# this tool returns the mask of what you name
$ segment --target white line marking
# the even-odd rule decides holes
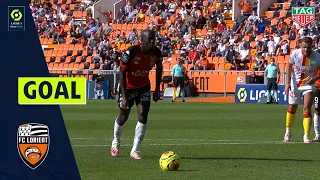
[[[145,144],[143,145],[152,146],[189,146],[206,145],[244,145],[263,144],[299,144],[304,142],[294,142],[286,143],[279,141],[249,141],[245,142],[245,141],[243,142],[216,142],[198,143],[185,143],[187,144],[179,143],[165,143],[149,144]],[[88,145],[75,144],[77,145],[72,145],[72,147],[102,147],[111,146],[107,144],[94,145],[86,144]],[[127,147],[128,146],[132,146],[132,144],[122,144],[121,146]]]
[[[98,139],[106,139],[104,138],[68,138],[71,140],[85,140]]]
[[[266,141],[248,140],[213,140],[207,139],[209,140],[201,139],[144,139],[144,141],[192,141],[209,142],[261,142],[270,143],[281,142],[281,140],[277,141]],[[71,140],[114,140],[111,138],[68,138]],[[120,139],[123,140],[132,140],[134,139],[122,138]]]

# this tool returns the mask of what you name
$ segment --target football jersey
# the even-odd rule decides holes
[[[290,56],[289,63],[293,64],[293,74],[291,78],[291,87],[292,89],[303,90],[314,90],[315,88],[315,84],[306,84],[306,79],[309,77],[315,77],[317,74],[318,69],[320,66],[320,54],[314,51],[313,50],[311,54],[308,58],[302,54],[302,49],[295,49]]]
[[[150,71],[154,66],[155,65],[162,64],[161,50],[159,48],[155,47],[148,56],[144,56],[142,53],[141,49],[140,44],[139,45],[135,45],[130,47],[127,51],[125,51],[120,62],[120,67],[125,68],[126,70],[126,88],[129,89],[134,89],[142,87],[150,83],[149,77],[149,73]]]

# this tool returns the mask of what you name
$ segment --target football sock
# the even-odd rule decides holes
[[[112,141],[113,145],[115,143],[120,143],[120,138],[122,134],[124,126],[125,125],[120,126],[117,122],[118,118],[115,120],[114,127],[114,134],[113,143]]]
[[[294,112],[290,110],[288,110],[286,116],[286,133],[290,132],[290,130],[295,119],[295,112]]]
[[[271,92],[269,91],[267,91],[267,102],[271,102]]]
[[[275,102],[278,102],[278,92],[276,91],[274,91]]]
[[[314,119],[313,117],[314,123],[314,127],[315,135],[318,136],[319,136],[319,117],[315,112],[314,114]]]
[[[135,135],[133,145],[131,152],[139,151],[141,143],[142,143],[146,130],[147,124],[144,124],[138,121],[136,127],[135,131]]]
[[[185,90],[181,90],[181,94],[182,100],[183,101],[185,96],[184,91]]]
[[[304,135],[308,137],[309,137],[310,130],[311,124],[311,115],[307,114],[304,114],[303,125],[304,131]]]

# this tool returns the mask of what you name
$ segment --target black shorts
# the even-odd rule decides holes
[[[277,91],[278,90],[277,81],[276,83],[277,79],[275,78],[268,78],[267,86],[267,90],[270,91],[272,90],[272,88]]]
[[[127,102],[130,109],[135,103],[137,105],[141,103],[143,107],[143,109],[148,109],[150,108],[150,104],[151,98],[150,91],[151,87],[150,84],[148,84],[144,86],[136,89],[127,89],[127,94],[128,92],[127,99],[128,97]],[[122,102],[122,96],[121,92],[119,92],[118,105],[119,109]]]
[[[185,83],[184,78],[185,77],[174,77],[174,87],[177,87],[184,88]]]
[[[315,110],[320,111],[319,101],[320,99],[320,90],[316,90],[316,94],[314,100],[314,102]]]

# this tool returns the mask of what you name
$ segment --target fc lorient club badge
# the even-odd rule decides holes
[[[35,169],[40,166],[45,159],[48,153],[49,149],[50,140],[49,135],[49,130],[48,126],[42,124],[34,123],[27,123],[29,124],[24,124],[19,126],[18,131],[17,146],[19,154],[21,158],[26,165],[32,169]]]

